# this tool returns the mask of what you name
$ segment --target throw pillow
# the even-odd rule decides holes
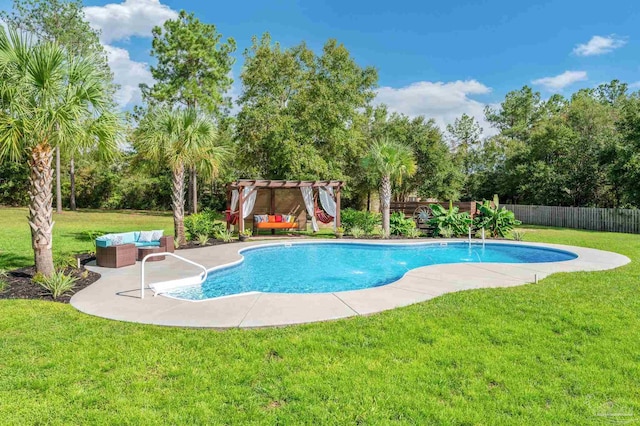
[[[268,221],[271,223],[275,223],[276,221],[276,217],[273,215],[268,215]]]
[[[110,239],[112,247],[113,246],[122,245],[124,241],[123,242],[123,237],[120,235],[113,235]]]
[[[140,236],[138,240],[140,242],[149,242],[154,241],[154,231],[141,231],[140,234]]]
[[[164,231],[162,230],[154,230],[153,233],[153,237],[152,241],[158,241],[163,237]]]
[[[283,221],[283,219],[282,215],[276,215],[275,218],[275,222],[279,223]]]

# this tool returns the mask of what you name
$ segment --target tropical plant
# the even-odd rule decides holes
[[[385,238],[390,235],[390,206],[392,191],[392,183],[401,184],[403,177],[412,176],[415,172],[417,167],[412,150],[405,145],[385,138],[374,142],[367,156],[362,160],[362,164],[365,169],[379,177],[380,181],[380,195],[382,215],[382,226]]]
[[[414,226],[413,228],[408,229],[406,234],[404,235],[408,238],[418,238],[422,236],[423,234],[421,230]]]
[[[54,273],[52,250],[52,183],[53,177],[52,160],[54,148],[58,146],[69,150],[73,147],[96,146],[107,156],[116,151],[120,126],[119,118],[111,111],[111,93],[106,82],[110,81],[96,55],[79,58],[71,57],[65,49],[56,44],[43,41],[36,43],[27,35],[0,27],[0,162],[10,160],[18,162],[26,160],[29,167],[29,219],[36,270],[49,277]]]
[[[197,241],[200,246],[206,246],[209,240],[209,235],[205,233],[206,234],[198,234],[197,237]]]
[[[207,212],[200,213],[194,214],[184,217],[184,223],[187,240],[197,239],[199,235],[205,235],[209,237],[215,237],[216,233],[225,229],[224,224],[214,221],[211,214]]]
[[[467,234],[469,227],[473,222],[468,213],[464,212],[463,213],[459,212],[459,208],[450,201],[448,210],[438,204],[434,204],[430,205],[432,216],[428,223],[434,228],[433,232],[434,236],[439,236],[448,237],[443,234],[451,234],[448,236],[458,236]]]
[[[134,146],[141,156],[167,165],[172,170],[172,206],[176,241],[181,245],[186,244],[184,221],[185,195],[185,169],[189,166],[198,164],[210,176],[215,176],[218,172],[225,155],[225,150],[221,147],[216,146],[216,133],[215,124],[212,119],[199,113],[194,109],[172,109],[165,107],[151,108],[142,118],[134,135]]]
[[[361,228],[357,226],[353,226],[350,230],[349,233],[356,239],[358,239],[366,235],[366,232]]]
[[[357,210],[352,208],[348,208],[341,211],[341,223],[347,232],[352,232],[353,227],[357,227],[364,231],[365,234],[369,234],[373,232],[375,226],[381,223],[379,214],[371,212]]]
[[[452,228],[447,226],[443,226],[445,227],[440,228],[438,234],[436,235],[434,232],[434,236],[438,236],[439,236],[443,238],[450,238],[454,236],[454,233]]]
[[[216,234],[215,238],[227,243],[232,241],[233,237],[233,233],[231,231],[227,230],[222,230],[224,231],[220,231]]]
[[[253,230],[248,228],[240,232],[239,235],[241,235],[247,238],[253,236]]]
[[[67,275],[62,271],[54,271],[53,275],[48,276],[40,275],[34,276],[33,281],[45,289],[52,297],[55,300],[66,293],[72,291],[72,290],[77,280],[74,276]]]
[[[480,215],[475,219],[475,223],[478,228],[487,230],[492,237],[500,237],[504,238],[508,236],[514,228],[516,226],[521,224],[521,222],[515,218],[515,216],[513,212],[499,206],[499,200],[497,195],[494,195],[493,203],[486,200],[483,201],[478,208]]]
[[[400,212],[395,212],[390,215],[390,231],[391,235],[399,235],[406,236],[411,230],[416,228],[415,221],[411,218],[405,217],[404,213]]]
[[[340,226],[341,227],[337,227],[335,231],[335,235],[337,238],[341,238],[344,234],[345,233],[345,229],[344,228]]]

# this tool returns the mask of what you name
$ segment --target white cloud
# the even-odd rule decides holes
[[[601,36],[595,35],[586,44],[579,44],[573,49],[573,53],[579,56],[589,56],[605,54],[623,46],[626,44],[627,41],[614,35],[606,36]]]
[[[109,64],[114,75],[114,82],[121,86],[115,95],[117,103],[124,108],[134,105],[142,100],[139,84],[144,83],[152,85],[154,81],[146,63],[132,60],[128,50],[110,45],[111,42],[125,40],[133,36],[144,37],[148,38],[152,36],[151,31],[154,26],[163,24],[166,20],[177,18],[177,13],[168,6],[161,4],[159,0],[125,0],[121,3],[110,3],[103,6],[92,6],[83,8],[91,26],[101,32],[101,40],[107,53]]]
[[[128,50],[108,45],[106,45],[105,49],[107,53],[109,65],[114,75],[114,82],[121,86],[115,95],[116,101],[122,108],[141,102],[141,93],[139,87],[139,83],[146,83],[152,85],[154,81],[146,63],[138,62],[131,60]]]
[[[376,102],[386,104],[391,112],[397,112],[413,117],[422,115],[428,119],[433,118],[441,129],[445,130],[447,124],[451,124],[464,113],[474,117],[483,128],[485,137],[496,133],[485,120],[484,111],[485,104],[471,98],[470,96],[490,93],[492,89],[475,80],[464,80],[466,81],[442,82],[421,81],[401,88],[385,87],[378,88]]]
[[[587,80],[587,73],[584,71],[565,71],[564,73],[554,76],[537,79],[532,81],[532,84],[537,85],[541,85],[546,89],[554,92],[562,90],[563,88],[576,82],[581,81]]]
[[[151,31],[154,26],[163,24],[166,20],[177,17],[177,13],[168,6],[161,4],[159,0],[126,0],[121,4],[112,3],[101,6],[91,6],[84,9],[86,16],[92,27],[98,29],[102,32],[101,38],[104,44],[114,41],[126,39],[132,36],[151,37]]]

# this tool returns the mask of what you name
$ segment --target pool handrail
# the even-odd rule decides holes
[[[167,252],[160,252],[158,253],[152,253],[147,255],[142,259],[141,264],[141,293],[140,298],[144,300],[145,276],[145,262],[150,258],[155,257],[168,256],[173,257],[200,268],[203,270],[203,274],[199,275],[200,281],[199,285],[207,279],[208,273],[207,269],[202,265],[180,256],[173,253]],[[154,289],[154,296],[158,294]],[[154,284],[159,284],[163,281]]]

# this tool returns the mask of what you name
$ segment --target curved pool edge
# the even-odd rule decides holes
[[[469,240],[416,240],[412,241],[402,240],[392,241],[386,240],[332,240],[280,241],[261,244],[255,244],[237,249],[239,259],[207,269],[208,273],[230,269],[238,266],[246,261],[245,253],[268,248],[307,245],[342,245],[365,246],[380,246],[391,245],[405,247],[413,247],[459,245],[467,245]],[[519,247],[532,247],[578,257],[573,251],[558,248],[547,245],[536,245],[525,242],[516,242],[508,240],[491,240],[484,243],[474,239],[471,244],[475,246],[488,245],[495,245]],[[219,296],[200,299],[189,299],[176,296],[168,292],[158,293],[159,296],[171,298],[187,302],[198,303],[223,298],[240,296],[250,294],[299,294],[301,293],[264,292],[255,290],[247,292],[227,294]],[[409,270],[401,276],[387,283],[359,289],[324,292],[306,292],[302,294],[312,294],[333,293],[337,295],[352,291],[367,290],[371,288],[384,287],[398,282],[413,270],[431,266],[438,266],[439,264],[420,266]],[[576,258],[555,261],[539,262],[524,262],[515,264],[521,265],[541,263],[545,264],[565,262]],[[494,264],[512,264],[497,262],[467,262],[469,263],[489,265]],[[458,265],[463,264],[463,262],[454,262],[451,264]]]
[[[139,264],[119,269],[88,267],[103,275],[100,280],[79,292],[70,300],[73,307],[87,314],[122,321],[171,326],[214,328],[245,328],[289,325],[331,320],[360,315],[367,315],[428,300],[446,293],[470,289],[514,286],[533,282],[536,275],[540,279],[557,272],[596,271],[616,268],[630,262],[630,258],[616,253],[581,247],[531,242],[493,241],[489,244],[509,244],[537,246],[572,252],[578,255],[576,259],[551,263],[504,264],[500,263],[464,263],[424,266],[409,271],[397,281],[380,287],[332,293],[318,293],[296,294],[272,293],[242,294],[194,302],[167,297],[153,297],[149,290],[144,300],[139,298]],[[428,242],[408,242],[404,240],[312,241],[268,240],[221,245],[198,249],[180,250],[181,255],[204,265],[207,269],[228,267],[230,263],[242,261],[242,252],[253,247],[286,243],[297,244],[321,243],[424,244]],[[176,262],[167,260],[146,266],[150,275],[149,280],[170,279],[172,274],[185,274],[185,270]],[[465,242],[460,240],[438,240],[431,244]]]

